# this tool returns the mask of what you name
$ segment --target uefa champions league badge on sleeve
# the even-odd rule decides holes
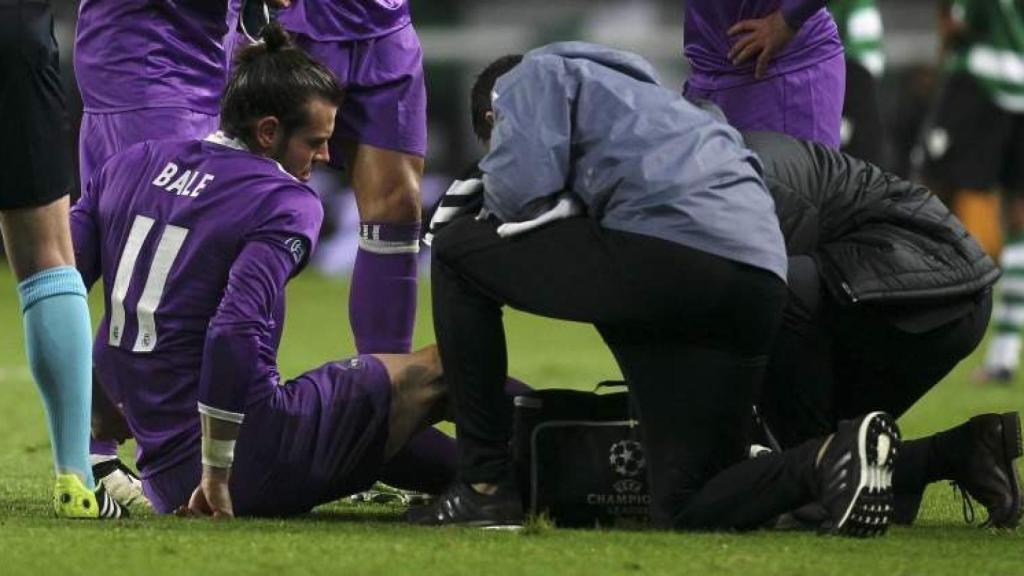
[[[292,257],[294,262],[298,264],[302,261],[305,255],[305,248],[303,240],[299,237],[291,237],[285,240],[285,245]]]
[[[355,357],[339,361],[337,364],[342,370],[358,370],[362,369],[364,365],[364,361],[359,357]]]

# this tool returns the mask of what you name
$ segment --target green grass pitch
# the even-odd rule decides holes
[[[130,520],[118,523],[65,522],[54,519],[50,510],[50,455],[41,405],[27,370],[13,276],[0,265],[0,457],[0,574],[130,573],[135,574],[460,574],[471,575],[538,574],[782,574],[787,575],[870,574],[881,576],[900,574],[1024,574],[1024,529],[1014,533],[995,533],[964,524],[959,504],[946,484],[929,489],[918,526],[892,529],[886,538],[861,542],[804,533],[694,534],[560,530],[538,524],[521,533],[491,533],[466,529],[426,529],[403,526],[398,520],[399,508],[376,505],[330,504],[298,519],[218,522],[161,517],[136,512]],[[589,326],[558,323],[509,312],[506,317],[512,373],[537,386],[589,388],[599,380],[619,376],[610,356]],[[283,375],[292,376],[329,359],[351,355],[353,348],[346,317],[347,285],[308,274],[290,285],[288,322],[280,359]],[[975,387],[966,376],[979,360],[976,353],[900,421],[907,438],[956,424],[974,413],[1024,408],[1024,383],[1001,389]],[[428,291],[424,281],[416,341],[421,345],[432,341]],[[94,321],[99,311],[94,293]]]

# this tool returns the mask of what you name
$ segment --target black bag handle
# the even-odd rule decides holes
[[[622,380],[605,380],[597,383],[594,389],[595,392],[605,388],[627,388],[627,383]]]
[[[603,389],[610,388],[619,388],[628,389],[628,385],[626,381],[622,380],[607,380],[597,383],[594,389],[595,393]],[[638,421],[639,417],[637,410],[632,400],[632,396],[630,396],[628,400],[628,420]]]

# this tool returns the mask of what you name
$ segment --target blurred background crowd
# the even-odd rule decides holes
[[[504,54],[520,52],[556,40],[587,40],[637,52],[656,64],[664,85],[681,88],[689,70],[682,51],[684,1],[676,0],[426,0],[411,0],[412,17],[423,45],[429,101],[429,141],[423,192],[425,208],[482,152],[470,128],[468,92],[475,75],[485,64]],[[938,23],[939,3],[935,0],[866,1],[848,0],[830,3],[851,55],[861,59],[876,81],[882,130],[877,144],[859,153],[902,176],[912,176],[914,151],[941,81],[941,43]],[[313,182],[323,195],[329,216],[316,266],[328,273],[346,273],[354,256],[358,219],[351,194],[345,194],[345,177],[323,168]],[[76,0],[54,0],[62,70],[69,98],[74,143],[82,109],[71,67],[77,4]],[[879,14],[883,30],[864,12]]]

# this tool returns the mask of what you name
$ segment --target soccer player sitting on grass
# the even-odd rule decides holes
[[[281,385],[275,358],[284,323],[284,285],[305,266],[317,240],[323,212],[319,199],[303,182],[309,178],[312,162],[327,160],[327,147],[343,92],[330,72],[293,46],[278,25],[265,29],[264,41],[242,51],[221,104],[221,130],[202,140],[143,142],[115,155],[95,174],[71,216],[77,264],[88,286],[103,277],[106,307],[93,352],[96,374],[112,404],[120,407],[141,451],[138,462],[146,495],[157,512],[187,511],[201,515],[291,515],[366,488],[379,478],[400,487],[429,490],[428,479],[439,487],[452,479],[452,441],[437,430],[434,436],[419,434],[444,412],[440,365],[433,347],[404,355],[368,355],[329,363]],[[407,485],[409,461],[418,464],[416,485]],[[412,455],[407,442],[414,434],[422,442]],[[422,443],[433,440],[432,453],[425,455]]]
[[[83,186],[108,158],[134,144],[149,140],[180,139],[200,139],[217,129],[219,101],[226,82],[225,34],[229,32],[228,0],[213,0],[201,2],[155,3],[145,0],[82,0],[78,14],[74,54],[75,76],[84,107],[79,135],[78,153],[80,180]],[[117,457],[117,443],[111,440],[101,441],[94,438],[90,446],[90,461],[96,481],[104,486],[110,495],[124,505],[144,502],[140,482]],[[96,389],[93,395],[102,401],[102,390]]]

